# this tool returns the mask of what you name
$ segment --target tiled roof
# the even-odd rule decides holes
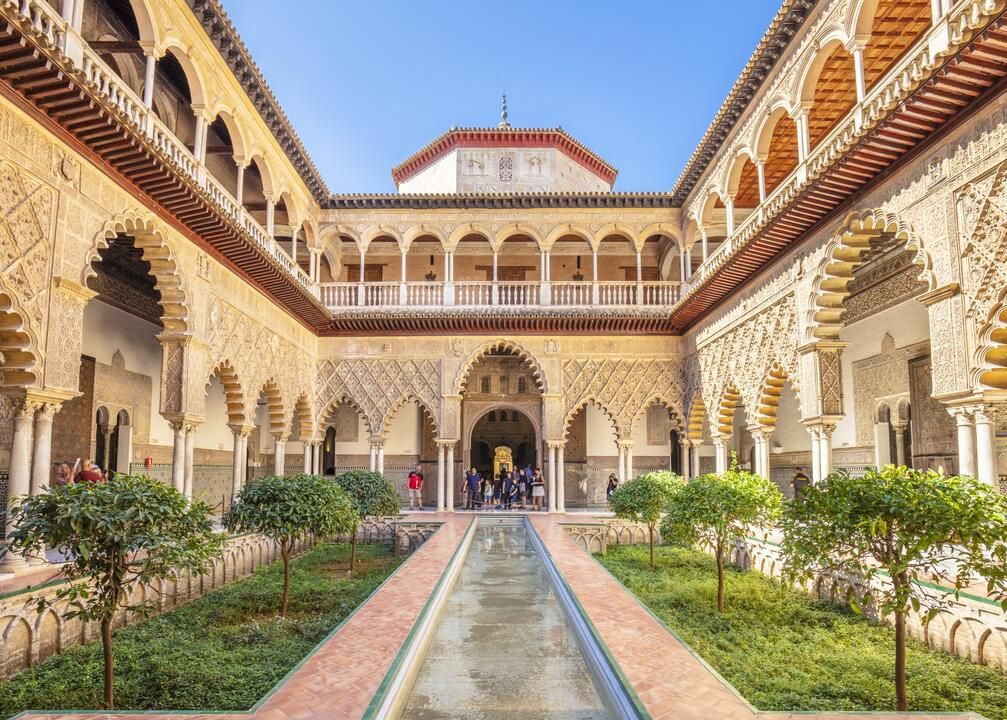
[[[194,13],[241,85],[317,202],[323,203],[330,193],[328,188],[281,107],[222,6],[219,0],[187,0]]]
[[[560,128],[467,127],[450,129],[436,138],[393,169],[392,175],[396,185],[412,176],[446,153],[457,147],[555,147],[610,184],[614,183],[618,171],[598,155]]]

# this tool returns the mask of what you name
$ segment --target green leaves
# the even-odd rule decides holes
[[[265,477],[247,483],[223,519],[226,527],[233,532],[253,532],[265,535],[287,546],[296,538],[309,534],[322,538],[350,532],[359,520],[356,504],[351,496],[330,480],[311,475],[290,475],[281,477]]]
[[[718,547],[726,546],[730,541],[743,539],[751,527],[771,524],[779,517],[782,497],[776,485],[760,476],[732,467],[728,472],[698,476],[671,498],[661,528],[663,540],[688,544],[706,542]]]
[[[399,515],[402,505],[402,500],[398,490],[382,473],[357,470],[352,470],[335,477],[335,483],[343,489],[355,503],[357,512],[361,519],[368,517],[395,515]]]
[[[837,472],[821,484],[808,487],[801,499],[788,505],[783,520],[785,560],[790,578],[800,580],[824,572],[850,572],[860,574],[868,583],[882,573],[889,578],[877,584],[873,597],[884,612],[940,608],[951,599],[919,581],[934,581],[953,587],[952,597],[979,576],[987,581],[987,592],[1003,601],[1007,598],[1007,504],[991,488],[969,477],[945,476],[942,472],[889,465],[856,478]]]
[[[619,486],[612,494],[611,507],[617,517],[628,520],[652,525],[658,521],[668,502],[685,484],[681,477],[669,471],[658,471],[644,474]]]

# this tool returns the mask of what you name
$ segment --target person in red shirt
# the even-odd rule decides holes
[[[414,510],[414,500],[418,510],[422,510],[422,486],[424,477],[421,471],[421,466],[417,465],[413,471],[408,475],[408,481],[409,511]]]
[[[73,481],[77,483],[84,482],[95,483],[102,482],[102,475],[94,467],[91,459],[85,459],[82,465],[82,470],[76,474]]]

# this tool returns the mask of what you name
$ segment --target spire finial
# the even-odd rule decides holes
[[[502,104],[500,118],[500,123],[498,124],[498,128],[509,128],[511,127],[508,121],[507,98],[506,93],[502,93]]]

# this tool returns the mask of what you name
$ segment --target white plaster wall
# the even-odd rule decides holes
[[[102,302],[95,300],[88,303],[84,312],[84,322],[82,354],[94,357],[100,363],[111,364],[112,356],[117,350],[123,355],[126,370],[153,377],[150,420],[150,444],[171,445],[173,436],[169,423],[159,414],[160,394],[161,346],[154,336],[161,331],[157,326],[135,317]]]
[[[385,444],[385,455],[414,455],[420,453],[422,437],[421,410],[415,402],[404,405],[396,414],[392,420]]]
[[[777,410],[777,424],[771,440],[771,448],[780,447],[782,452],[791,452],[810,451],[810,436],[806,429],[801,423],[801,414],[799,402],[791,384],[787,382]]]
[[[585,409],[586,415],[586,451],[588,456],[619,456],[615,432],[609,419],[602,410],[593,404],[589,404]]]
[[[633,452],[634,456],[658,456],[665,457],[669,455],[670,451],[670,426],[669,433],[665,442],[657,444],[652,444],[648,443],[647,423],[646,410],[638,420],[633,432]]]
[[[592,173],[563,153],[554,150],[555,155],[556,175],[551,189],[555,191],[581,191],[608,192],[613,188],[599,177]]]
[[[194,438],[194,447],[201,449],[232,451],[233,447],[233,434],[228,426],[226,399],[222,385],[215,376],[210,382],[206,400],[205,420],[197,427]]]
[[[880,354],[882,341],[886,333],[892,335],[896,349],[929,339],[929,323],[926,307],[914,300],[910,300],[843,328],[839,339],[849,343],[842,353],[842,382],[844,398],[843,403],[845,415],[838,425],[833,435],[833,447],[852,447],[856,445],[853,374],[852,365],[859,360]]]
[[[459,154],[457,150],[452,150],[418,173],[402,182],[398,187],[399,193],[453,193],[458,192],[458,177],[460,173]]]

